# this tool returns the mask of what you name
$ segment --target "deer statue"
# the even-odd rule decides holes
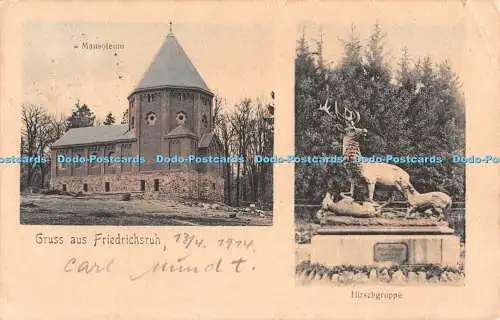
[[[332,195],[328,192],[327,192],[322,202],[322,206],[320,212],[315,213],[321,215],[327,212],[331,212],[336,215],[343,216],[350,216],[364,218],[380,216],[381,210],[386,204],[380,205],[376,205],[370,202],[364,202],[360,203],[356,202],[353,198],[346,195],[346,193],[340,193],[341,199],[335,202]],[[318,215],[317,218],[321,218]]]
[[[451,210],[452,200],[450,196],[442,192],[437,191],[424,193],[420,193],[415,189],[405,185],[400,185],[404,192],[410,206],[408,209],[408,215],[411,216],[418,211],[424,212],[430,209],[441,219],[445,218]]]
[[[354,127],[359,122],[360,118],[359,112],[345,108],[342,115],[338,110],[336,101],[335,104],[335,114],[331,113],[327,98],[325,104],[318,109],[323,111],[328,115],[338,122],[344,123],[343,127],[340,123],[335,124],[336,129],[343,133],[343,162],[347,170],[350,187],[349,195],[354,197],[354,191],[355,185],[365,185],[368,190],[368,202],[374,202],[374,195],[376,183],[390,187],[401,192],[406,198],[406,194],[403,191],[402,186],[407,186],[412,189],[414,189],[411,184],[409,174],[398,166],[386,163],[363,163],[358,161],[357,157],[361,156],[359,140],[367,135],[367,130]],[[394,194],[391,194],[391,202]]]

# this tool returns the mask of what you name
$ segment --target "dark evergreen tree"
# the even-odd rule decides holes
[[[129,112],[128,108],[123,112],[122,117],[121,124],[128,124],[129,118]]]
[[[86,104],[80,105],[80,101],[77,101],[74,109],[71,116],[67,120],[67,130],[74,128],[85,127],[89,127],[94,125],[95,117],[93,113]]]
[[[106,117],[103,123],[105,125],[111,125],[115,123],[115,119],[111,112],[109,112],[106,116]]]
[[[296,155],[332,155],[341,151],[341,144],[339,144],[339,134],[335,130],[331,119],[318,109],[325,101],[330,88],[329,81],[330,73],[323,61],[322,50],[323,44],[321,38],[317,43],[316,53],[312,53],[305,41],[304,34],[298,43],[297,56],[295,63],[296,71],[295,99],[296,143]],[[309,166],[305,165],[296,166],[297,176],[303,177],[296,185],[296,192],[303,197],[317,199],[324,192],[324,188],[319,187],[329,183],[333,189],[333,180],[329,180],[338,168],[334,166],[322,165]]]
[[[453,154],[463,154],[465,138],[465,123],[464,100],[460,83],[447,60],[436,66],[428,56],[413,63],[407,48],[403,48],[398,67],[393,73],[387,60],[383,42],[386,34],[376,22],[366,46],[362,45],[354,25],[347,40],[341,40],[344,46],[344,56],[333,68],[323,62],[323,40],[316,41],[316,52],[311,52],[304,34],[298,42],[295,64],[295,121],[296,155],[329,155],[342,153],[341,136],[334,126],[336,121],[317,108],[328,100],[332,108],[336,100],[340,111],[347,107],[360,113],[362,121],[356,126],[368,129],[369,135],[362,144],[361,152],[365,155],[382,154],[449,157]],[[453,198],[463,200],[465,196],[465,171],[463,165],[446,163],[433,165],[399,165],[408,171],[416,188],[422,192],[439,190],[449,193]],[[298,165],[294,166],[296,171],[296,200],[319,201],[327,190],[347,190],[348,184],[345,171],[338,165]]]

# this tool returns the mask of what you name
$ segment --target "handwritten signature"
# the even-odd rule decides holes
[[[230,272],[239,273],[249,270],[255,271],[255,266],[249,267],[246,259],[240,258],[226,262],[221,256],[208,263],[196,263],[190,261],[191,254],[169,261],[157,261],[147,267],[143,271],[129,275],[130,281],[136,281],[148,275],[159,273],[184,273],[191,274],[214,273],[220,273],[229,270]],[[80,260],[76,257],[72,257],[64,264],[64,271],[68,273],[78,273],[89,274],[108,273],[112,272],[115,263],[115,259],[111,259],[103,262],[98,262],[86,260]]]
[[[224,265],[224,261],[222,257],[217,258],[214,262],[199,265],[193,264],[189,264],[188,260],[191,255],[187,255],[174,260],[174,262],[162,261],[164,262],[156,262],[151,266],[142,272],[135,275],[130,275],[129,279],[132,281],[138,280],[149,274],[156,273],[189,273],[193,274],[208,273],[217,273],[224,272],[223,265]],[[244,264],[248,260],[241,258],[232,261],[228,264],[232,267],[231,270],[237,273],[242,273],[245,269]],[[255,271],[255,266],[251,268]]]
[[[98,263],[85,260],[80,261],[75,257],[71,257],[67,262],[64,267],[64,271],[67,272],[83,273],[87,274],[96,273],[101,273],[105,272],[108,273],[112,271],[111,267],[114,263],[114,258],[102,264],[98,264]]]

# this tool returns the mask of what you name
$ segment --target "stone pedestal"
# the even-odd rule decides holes
[[[347,265],[371,265],[375,266],[436,264],[446,266],[457,267],[460,253],[460,240],[449,227],[441,225],[407,225],[401,224],[396,226],[376,225],[362,225],[348,226],[344,225],[324,226],[318,230],[318,234],[311,238],[311,262],[330,266]]]

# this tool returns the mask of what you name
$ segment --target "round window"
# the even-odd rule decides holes
[[[151,126],[155,125],[155,124],[157,117],[155,113],[151,112],[149,112],[146,116],[146,123]]]
[[[176,116],[176,120],[178,125],[184,125],[187,119],[187,115],[182,111],[181,111],[179,112],[178,112]]]

